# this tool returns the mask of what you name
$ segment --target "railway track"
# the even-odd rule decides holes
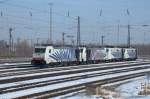
[[[94,83],[105,84],[122,80],[126,80],[127,79],[136,77],[141,76],[143,76],[145,73],[150,71],[150,67],[148,70],[147,68],[145,69],[139,70],[139,69],[135,71],[129,71],[125,72],[125,73],[120,71],[120,72],[111,74],[101,75],[92,77],[84,78],[73,80],[62,82],[57,83],[53,84],[50,84],[42,86],[36,86],[35,88],[35,86],[29,89],[26,89],[19,91],[12,92],[1,94],[0,97],[5,97],[6,95],[9,99],[9,97],[14,98],[40,98],[42,99],[48,97],[52,97],[64,94],[65,93],[71,92],[83,89],[84,87],[85,89],[85,85],[91,84]],[[17,96],[12,96],[15,95]]]
[[[128,75],[117,77],[104,80],[101,80],[87,83],[76,86],[72,86],[61,89],[50,91],[45,92],[41,93],[35,94],[30,95],[21,97],[21,98],[25,98],[29,97],[27,98],[42,99],[48,99],[46,98],[52,99],[50,98],[54,99],[53,98],[55,99],[55,97],[60,97],[67,94],[75,92],[78,92],[82,90],[85,90],[87,85],[101,86],[107,84],[113,83],[115,82],[124,81],[130,79],[132,80],[134,78],[139,77],[144,75],[144,73],[139,73],[141,74]]]
[[[0,69],[8,69],[21,68],[25,68],[34,67],[34,66],[28,63],[24,64],[9,64],[5,65],[7,64],[2,64],[0,65]]]
[[[6,83],[7,81],[7,83],[12,82],[21,81],[35,79],[39,79],[47,77],[53,77],[61,75],[66,75],[79,73],[86,72],[98,71],[110,69],[117,68],[121,68],[126,67],[133,66],[133,67],[137,65],[137,64],[133,63],[135,64],[129,64],[131,65],[127,64],[122,65],[124,64],[121,64],[117,65],[119,64],[108,66],[109,67],[105,66],[103,67],[101,66],[88,68],[76,69],[67,70],[55,71],[51,72],[53,71],[49,72],[51,71],[45,72],[41,72],[28,74],[28,73],[21,75],[17,74],[19,75],[12,75],[14,76],[7,75],[6,77],[6,75],[2,77],[2,75],[1,73],[0,84]],[[138,65],[143,65],[143,63],[139,64]]]
[[[37,68],[43,70],[43,69],[38,67],[37,65],[37,67],[30,64],[0,64],[0,70],[1,68],[0,73],[3,72],[19,71],[21,71],[21,67],[23,69],[27,69],[31,70],[33,68],[31,67]],[[66,67],[62,66],[55,66],[51,67],[51,65],[49,68],[60,70],[59,69],[76,68],[80,67],[78,66],[83,67],[88,65],[80,65],[76,66],[72,65],[74,66],[64,66]],[[114,62],[112,63],[100,63],[103,64],[107,64],[105,65],[110,64],[122,63],[126,63],[124,62]],[[141,61],[128,61],[128,63],[139,62],[141,62]],[[142,62],[146,62],[147,61],[143,61]]]
[[[9,70],[13,69],[11,70],[16,70],[16,71],[20,69],[21,68],[27,68],[34,67],[36,66],[29,64],[31,63],[20,63],[18,64],[0,64],[0,69],[5,70],[9,69]],[[78,68],[79,66],[82,67],[87,66],[87,63],[86,65],[82,65],[74,66],[76,65],[64,66],[49,66],[49,68],[53,68],[57,69],[55,68],[59,69],[60,67],[60,69],[64,68],[65,69],[69,67],[70,68]],[[143,62],[150,62],[147,60],[148,61],[142,60],[136,60],[138,61],[128,61],[118,62],[104,63],[99,63],[102,64],[107,64],[105,65],[109,64],[113,64],[120,63],[120,64],[123,63],[134,63],[137,62],[136,63],[140,62],[138,63]],[[96,65],[100,65],[98,64],[93,64]],[[40,69],[38,66],[35,68],[39,68]]]
[[[10,76],[11,75],[6,75],[2,77],[0,77],[0,98],[2,97],[11,96],[11,98],[27,98],[27,97],[32,98],[41,98],[52,97],[58,95],[62,95],[58,92],[65,93],[71,92],[85,88],[85,85],[89,83],[93,83],[93,81],[86,83],[83,82],[87,80],[88,79],[93,79],[106,77],[108,79],[103,80],[96,80],[95,82],[100,81],[100,82],[104,81],[104,82],[113,80],[114,79],[110,78],[109,79],[107,77],[118,74],[119,76],[130,72],[133,72],[137,75],[134,75],[134,77],[137,76],[144,75],[145,73],[150,71],[150,63],[146,61],[147,62],[129,62],[123,63],[125,62],[116,63],[96,64],[92,64],[87,66],[85,65],[78,66],[65,67],[51,68],[45,68],[48,69],[52,69],[50,73],[50,70],[46,71],[45,69],[37,69],[38,72],[34,72],[31,70],[32,73],[24,75],[23,74],[23,73],[27,73],[30,71],[23,72],[20,75],[21,71],[16,71],[19,72],[14,75]],[[56,88],[55,89],[56,85],[65,84],[69,82],[81,82],[85,84],[79,84],[65,87],[61,86],[63,88]],[[48,90],[47,91],[37,92],[34,90],[39,90],[44,88]],[[22,92],[24,92],[27,93],[21,96],[15,96],[16,95]],[[33,92],[35,91],[35,93],[29,93],[25,91]],[[51,88],[49,87],[50,85],[51,87]],[[11,71],[10,74],[12,73]],[[136,70],[136,74],[135,72]]]
[[[16,82],[18,83],[10,86],[8,86],[8,84],[1,85],[4,86],[4,85],[7,86],[3,88],[1,87],[0,86],[1,93],[3,93],[15,91],[21,90],[29,88],[38,87],[48,85],[59,83],[61,82],[61,83],[63,82],[75,80],[81,79],[94,77],[99,76],[111,74],[125,72],[133,71],[143,69],[150,68],[150,67],[145,65],[145,66],[134,67],[122,68],[109,70],[97,71],[89,73],[90,72],[78,73],[78,77],[77,74],[73,74],[65,76],[63,76],[49,77],[49,78],[38,81],[31,80],[27,82],[28,81]],[[31,83],[28,83],[29,82]]]
[[[75,71],[80,70],[80,72],[90,69],[94,68],[93,69],[93,70],[97,69],[101,70],[99,69],[105,69],[114,68],[112,67],[116,68],[120,68],[121,65],[122,66],[125,66],[130,64],[132,66],[136,65],[149,64],[150,62],[145,61],[143,62],[136,61],[133,61],[129,62],[120,62],[112,63],[96,64],[83,65],[75,66],[61,67],[55,68],[51,68],[37,69],[36,67],[24,68],[17,68],[17,70],[15,69],[1,69],[0,72],[1,73],[0,77],[12,76],[19,75],[33,74],[38,73],[44,73],[42,72],[47,73],[57,71],[65,71],[67,70],[73,72],[73,70]],[[119,66],[120,67],[116,67],[117,66]]]

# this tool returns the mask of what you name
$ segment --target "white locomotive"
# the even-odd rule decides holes
[[[135,48],[123,48],[109,47],[97,48],[79,47],[63,47],[45,46],[35,46],[35,47],[32,60],[31,63],[34,64],[44,64],[57,65],[61,64],[63,65],[78,64],[82,64],[97,63],[107,61],[114,61],[131,60],[136,60],[137,58],[137,52]]]
[[[124,53],[123,56],[124,60],[136,60],[137,58],[137,50],[133,48],[125,48],[123,49]]]

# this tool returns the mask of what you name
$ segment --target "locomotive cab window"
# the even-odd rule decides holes
[[[106,49],[106,52],[109,52],[109,49]]]
[[[35,48],[35,53],[45,53],[46,48]]]
[[[80,49],[80,52],[83,53],[83,49]]]
[[[51,49],[50,48],[49,53],[51,53]]]

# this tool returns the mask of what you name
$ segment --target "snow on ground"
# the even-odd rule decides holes
[[[125,99],[150,99],[150,96],[139,96],[138,93],[141,89],[141,83],[147,82],[147,80],[146,76],[138,80],[126,83],[126,84],[121,85],[117,88],[115,89],[119,91],[121,95],[125,97]]]
[[[0,63],[0,67],[3,66],[17,65],[26,65],[30,64],[30,62],[26,62],[16,63],[9,63],[5,62],[7,63]],[[144,61],[146,60],[137,60],[135,61],[131,61],[123,62],[125,61],[121,62],[115,62],[109,63],[95,64],[90,64],[93,65],[99,65],[110,64],[114,64],[119,63],[117,64],[126,63],[139,62]],[[84,66],[83,64],[82,66]],[[86,65],[85,64],[85,66],[86,66]]]
[[[21,63],[6,63],[0,64],[0,66],[4,66],[17,65],[29,65],[31,63],[29,62],[23,62]]]
[[[76,95],[72,96],[68,97],[70,96],[66,97],[68,96],[64,97],[56,97],[51,99],[103,99],[99,97],[97,98],[95,97],[98,97],[94,95],[92,96],[88,95],[85,93],[79,93]]]
[[[80,93],[80,94],[78,94],[78,96],[75,96],[75,97],[65,97],[64,99],[91,99],[92,97],[91,96],[88,96],[85,93]],[[54,99],[58,99],[58,98],[54,98]],[[63,99],[63,98],[62,99]]]
[[[146,72],[150,71],[150,69],[145,69],[143,70],[132,71],[125,73],[121,73],[106,75],[101,76],[97,77],[90,78],[84,79],[73,81],[65,82],[52,85],[50,85],[42,87],[38,87],[24,90],[13,92],[8,93],[4,94],[2,94],[1,93],[0,98],[7,98],[7,99],[20,97],[23,96],[31,94],[36,93],[44,92],[57,89],[65,87],[69,87],[81,84],[83,84],[96,81],[100,80],[109,79],[114,77],[118,77],[118,75],[121,76],[126,75],[133,74],[141,72]]]
[[[64,79],[69,77],[73,77],[86,75],[99,73],[112,71],[113,70],[119,70],[133,68],[134,67],[126,67],[122,68],[120,69],[120,68],[108,70],[104,70],[91,72],[77,73],[75,74],[65,75],[50,77],[42,78],[38,79],[34,79],[30,80],[17,82],[13,83],[0,84],[0,88],[9,87],[15,86],[23,84],[28,84],[40,82],[44,81],[53,80]],[[26,77],[26,75],[19,75],[19,77]],[[11,76],[7,77],[3,77],[9,79],[10,77]],[[30,74],[32,76],[36,74]],[[148,65],[142,65],[145,66],[150,66]],[[142,66],[138,66],[136,67],[140,67]],[[37,73],[40,74],[41,76],[41,73]],[[2,78],[1,76],[0,81]],[[30,75],[28,74],[27,74],[28,76]],[[44,73],[46,73],[45,71]]]
[[[4,72],[6,75],[6,71],[11,71],[11,72],[14,71],[12,72],[16,71],[19,72],[17,71],[21,71],[29,69],[35,69],[35,67],[29,67],[31,68],[27,67],[21,67],[23,68],[17,67],[13,67],[15,68],[11,68],[7,69],[9,68],[3,69],[0,68],[0,72]],[[8,72],[9,75],[11,73],[9,72]]]
[[[43,72],[43,73],[34,73],[35,74],[15,75],[15,76],[9,76],[9,77],[1,77],[0,80],[5,80],[5,79],[13,79],[13,78],[17,78],[17,77],[29,77],[30,76],[44,75],[44,74],[59,73],[63,71],[54,71],[54,72],[50,72],[48,71],[48,72]],[[85,68],[80,69],[79,67],[78,69],[73,69],[73,70],[64,70],[63,72],[66,72],[69,71],[70,72],[70,71],[75,71],[75,70],[85,70]],[[112,69],[111,70],[102,70],[100,72],[108,72],[108,71],[112,71]],[[140,67],[143,66],[144,67],[148,66],[149,67],[149,64],[148,65],[140,65],[140,66],[136,66],[136,67]],[[125,67],[120,69],[134,68],[133,67]],[[91,69],[96,67],[89,67],[89,68],[86,68],[86,69]],[[117,68],[117,69],[113,69],[113,70],[120,70]],[[120,65],[115,65],[115,66],[120,66]],[[107,67],[107,66],[103,66],[103,67]],[[124,64],[125,66],[126,64]],[[99,72],[99,71],[98,72]],[[91,73],[91,72],[90,72]]]
[[[141,87],[141,83],[147,82],[147,78],[146,76],[141,78],[131,80],[130,82],[125,82],[127,83],[122,84],[116,88],[116,91],[119,92],[121,93],[119,93],[122,98],[120,99],[150,99],[150,96],[139,96],[138,93],[140,91]],[[69,97],[61,98],[63,97],[59,98],[61,97],[53,98],[54,99],[102,99],[100,98],[96,98],[93,96],[89,96],[85,93],[77,93],[79,94],[73,95]],[[108,99],[112,99],[114,98],[110,98]]]

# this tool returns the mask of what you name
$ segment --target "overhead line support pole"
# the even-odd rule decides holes
[[[102,47],[104,44],[104,37],[106,37],[102,35],[101,38],[102,42],[101,40]]]
[[[9,28],[9,55],[11,58],[12,46],[12,28]]]
[[[80,41],[80,17],[78,15],[78,19],[77,28],[77,46],[79,47],[81,42]]]
[[[65,34],[67,34],[63,32],[62,35],[62,45],[64,48],[65,42]]]
[[[49,39],[49,43],[52,44],[52,9],[53,3],[49,3],[50,9],[50,30]]]
[[[130,25],[128,23],[128,40],[127,44],[128,42],[128,47],[132,46],[131,45],[131,41],[130,32]]]

